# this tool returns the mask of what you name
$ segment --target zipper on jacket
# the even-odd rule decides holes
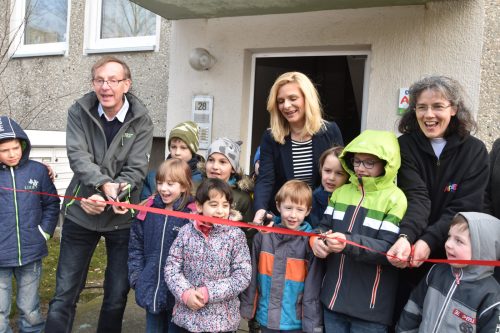
[[[157,295],[159,290],[161,278],[161,274],[162,268],[161,264],[163,252],[163,247],[165,235],[166,228],[168,221],[168,215],[166,215],[164,221],[164,222],[161,241],[160,246],[160,253],[158,267],[157,285],[154,293],[153,304],[153,311],[157,312],[156,311]]]
[[[444,314],[445,310],[447,307],[456,289],[460,282],[460,279],[462,275],[462,271],[460,268],[460,274],[455,275],[455,279],[452,282],[450,288],[443,304],[443,305],[440,310],[437,318],[436,323],[432,331],[433,332],[439,332],[439,328],[441,324]],[[453,269],[452,267],[452,271],[453,273]]]
[[[10,167],[11,175],[12,177],[14,202],[15,210],[16,230],[17,241],[18,253],[18,261],[20,267],[22,265],[21,246],[20,234],[19,223],[19,214],[17,200],[17,192],[15,176],[14,169],[13,167]]]
[[[378,288],[380,282],[380,278],[382,270],[382,266],[380,264],[376,266],[376,274],[374,282],[372,289],[371,299],[370,304],[370,309],[376,308],[375,307],[376,300]]]
[[[76,188],[76,191],[74,191],[74,198],[72,198],[65,206],[65,216],[67,213],[68,208],[75,202],[75,199],[76,201],[75,197],[77,197],[80,189],[80,184],[78,184]]]
[[[341,282],[342,284],[343,271],[345,260],[345,254],[342,254],[340,263],[339,268],[339,273],[338,278],[332,298],[328,307],[332,311],[339,293]],[[365,194],[362,178],[358,176],[358,180],[360,185],[361,197],[354,211],[347,231],[350,232],[352,231],[357,215],[359,212],[361,205],[364,200]],[[333,219],[333,214],[332,217]]]

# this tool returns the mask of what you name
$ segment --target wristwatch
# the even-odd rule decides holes
[[[404,238],[409,242],[410,242],[407,234],[399,234],[398,239],[400,238]]]

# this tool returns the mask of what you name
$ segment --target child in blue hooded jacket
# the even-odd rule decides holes
[[[15,121],[8,117],[0,116],[0,208],[0,221],[1,225],[0,242],[0,332],[9,332],[9,317],[11,309],[12,283],[12,274],[15,278],[17,283],[17,307],[19,311],[19,319],[18,326],[22,332],[41,332],[44,326],[44,320],[40,311],[38,291],[41,273],[42,258],[48,255],[46,242],[52,235],[57,224],[60,207],[56,189],[49,176],[46,166],[41,163],[29,160],[31,146],[28,136]],[[43,195],[35,192],[43,192],[51,195]]]

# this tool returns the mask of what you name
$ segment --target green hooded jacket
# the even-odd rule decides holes
[[[328,309],[348,315],[355,318],[387,325],[391,325],[398,277],[398,273],[382,253],[387,252],[397,239],[399,232],[399,224],[406,210],[407,204],[405,195],[395,184],[396,177],[401,161],[398,142],[393,132],[366,130],[345,147],[340,157],[341,163],[350,176],[350,183],[346,184],[334,191],[319,227],[323,231],[331,230],[345,234],[347,240],[352,241],[373,250],[347,244],[340,253],[332,253],[327,258],[327,269],[321,293],[321,301]],[[364,177],[360,179],[355,175],[351,160],[355,153],[365,153],[374,155],[385,161],[384,173],[377,177]]]

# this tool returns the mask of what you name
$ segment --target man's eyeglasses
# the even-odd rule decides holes
[[[93,79],[92,82],[94,86],[99,87],[101,87],[105,84],[103,83],[107,83],[108,86],[112,88],[116,88],[121,82],[127,80],[127,79],[118,80],[114,79],[107,80],[99,79]]]
[[[362,164],[367,169],[372,169],[375,165],[376,164],[382,162],[379,160],[380,161],[372,160],[361,160],[354,158],[352,158],[351,161],[354,167],[358,167]]]
[[[430,105],[426,105],[422,104],[423,105],[417,105],[415,108],[416,111],[422,113],[428,112],[426,111],[430,108],[432,109],[430,110],[437,112],[441,112],[451,106],[451,104],[447,105],[437,104]]]

